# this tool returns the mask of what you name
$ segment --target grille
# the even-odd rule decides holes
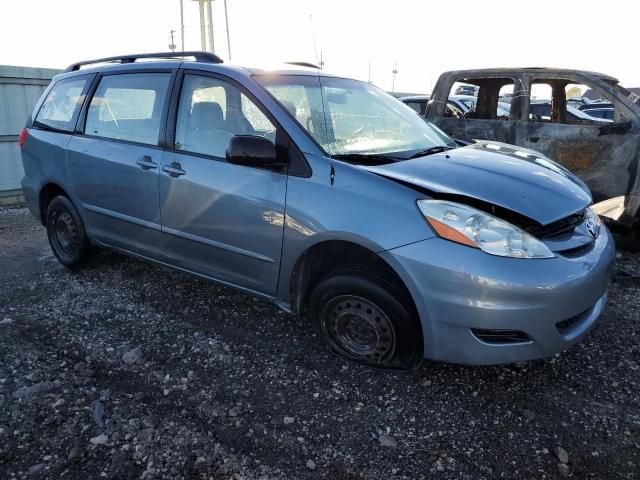
[[[545,226],[538,226],[527,228],[526,230],[533,235],[539,238],[548,238],[572,232],[577,226],[584,222],[586,213],[584,209],[581,211],[556,221]]]
[[[476,337],[484,342],[494,344],[503,344],[522,343],[531,341],[528,335],[522,331],[512,330],[479,329],[474,329],[470,329]]]

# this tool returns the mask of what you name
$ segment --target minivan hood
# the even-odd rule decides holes
[[[383,165],[361,167],[371,172],[437,193],[465,196],[493,204],[518,213],[545,225],[568,216],[581,210],[591,204],[592,198],[587,186],[569,171],[538,152],[496,142],[481,141],[474,144],[441,153]]]

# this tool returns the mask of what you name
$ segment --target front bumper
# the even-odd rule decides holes
[[[551,259],[518,259],[493,256],[437,237],[383,252],[382,256],[400,275],[412,294],[422,323],[425,358],[463,364],[496,364],[547,357],[564,350],[580,340],[593,326],[606,305],[608,287],[615,258],[614,240],[604,227],[589,251],[576,257],[558,255]],[[526,335],[525,340],[514,343],[490,343],[473,334],[474,329],[519,331]]]

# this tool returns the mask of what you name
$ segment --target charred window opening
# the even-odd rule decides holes
[[[469,119],[507,120],[511,119],[511,101],[513,96],[514,80],[510,78],[465,78],[454,82],[450,91],[445,109],[444,116]]]
[[[582,124],[601,125],[613,122],[618,118],[622,119],[620,112],[616,112],[615,104],[605,98],[599,90],[590,85],[586,85],[574,80],[564,79],[554,79],[536,78],[531,83],[529,110],[529,122],[543,122],[563,124]]]

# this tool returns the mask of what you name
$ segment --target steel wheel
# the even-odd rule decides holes
[[[54,218],[53,218],[55,233],[55,240],[58,246],[63,253],[69,256],[73,256],[76,252],[78,248],[77,230],[73,219],[68,211],[59,211],[54,213]]]
[[[57,259],[64,265],[70,268],[75,268],[82,264],[86,259],[90,251],[90,244],[84,229],[84,226],[78,213],[74,206],[68,198],[63,196],[56,196],[49,204],[47,208],[46,221],[47,235],[53,252]]]
[[[369,363],[384,363],[393,357],[396,349],[396,335],[393,324],[383,310],[370,300],[354,295],[340,295],[332,299],[326,304],[322,316],[322,325],[323,332],[333,348],[341,352],[346,356]]]

